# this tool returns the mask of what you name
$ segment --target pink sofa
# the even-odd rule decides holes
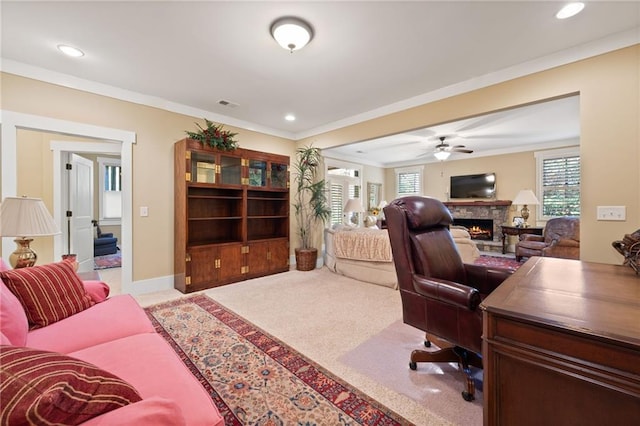
[[[4,282],[0,281],[0,328],[3,345],[21,346],[60,353],[85,361],[117,376],[135,388],[142,400],[89,419],[84,425],[223,425],[224,421],[207,392],[190,372],[167,342],[156,332],[144,311],[130,295],[120,295],[108,298],[109,287],[104,283],[96,281],[83,282],[90,297],[97,303],[89,308],[45,327],[29,330],[26,317],[19,300],[14,296]]]

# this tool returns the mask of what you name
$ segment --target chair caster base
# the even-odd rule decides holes
[[[414,371],[417,370],[417,363],[415,362],[410,362],[409,364],[409,368]]]
[[[470,402],[474,400],[475,400],[475,396],[472,394],[466,391],[462,391],[462,396],[465,401]]]

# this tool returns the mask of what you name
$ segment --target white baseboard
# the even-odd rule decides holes
[[[167,290],[170,290],[174,288],[174,275],[169,275],[171,276],[158,277],[150,279],[136,281],[131,284],[130,288],[122,289],[122,293],[128,293],[133,295],[137,295]]]

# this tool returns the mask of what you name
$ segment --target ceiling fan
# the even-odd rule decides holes
[[[456,145],[452,146],[445,142],[447,136],[441,136],[436,139],[440,139],[440,143],[435,146],[434,151],[434,155],[438,160],[443,161],[449,157],[452,152],[456,152],[470,154],[474,150],[466,149],[464,145]]]

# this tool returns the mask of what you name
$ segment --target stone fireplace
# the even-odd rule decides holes
[[[474,226],[478,226],[478,230],[474,232],[470,232],[479,249],[483,251],[487,251],[502,252],[502,235],[500,226],[508,222],[509,210],[511,204],[511,200],[495,200],[493,201],[449,201],[444,203],[450,211],[454,219],[454,225],[460,225],[472,230]]]

